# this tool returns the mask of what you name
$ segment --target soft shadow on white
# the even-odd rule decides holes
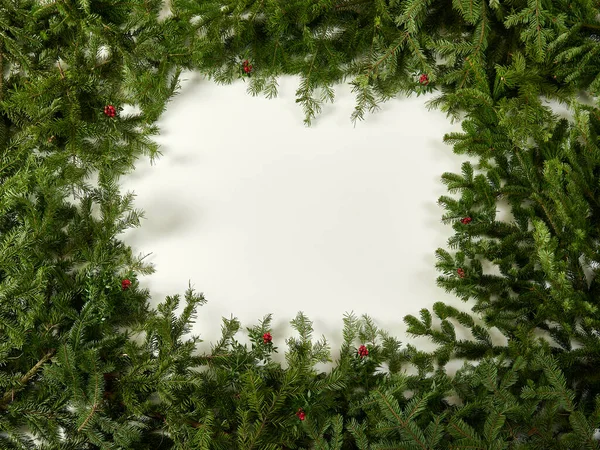
[[[254,324],[267,313],[274,313],[274,341],[282,349],[290,331],[288,322],[301,310],[315,321],[315,338],[324,334],[336,352],[341,340],[343,312],[369,313],[378,325],[405,341],[403,317],[444,300],[465,311],[469,307],[437,287],[434,251],[444,246],[452,230],[441,223],[442,210],[436,200],[446,192],[439,178],[444,171],[459,172],[463,158],[452,154],[451,147],[441,143],[444,133],[459,130],[440,111],[428,111],[424,104],[431,96],[397,99],[384,104],[381,111],[354,127],[349,118],[355,102],[348,86],[338,87],[336,103],[327,106],[311,128],[304,127],[301,108],[295,103],[296,78],[281,79],[280,97],[272,100],[247,95],[244,82],[222,87],[187,73],[180,94],[170,104],[159,125],[162,156],[154,166],[140,160],[135,173],[123,179],[123,189],[137,192],[136,206],[147,213],[141,228],[126,232],[123,239],[138,253],[148,253],[158,272],[140,280],[152,292],[154,305],[168,294],[183,293],[189,282],[209,300],[201,310],[193,332],[205,340],[203,350],[220,337],[221,317],[237,316],[245,326]]]

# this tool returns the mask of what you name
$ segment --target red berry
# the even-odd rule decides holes
[[[296,416],[300,419],[298,420],[304,421],[306,416],[306,415],[302,408],[299,408],[297,414],[296,412]]]
[[[466,217],[462,219],[461,218],[461,223],[467,225],[465,224],[469,224],[472,220],[472,218],[470,217]]]
[[[129,279],[124,279],[121,284],[122,288],[122,290],[128,290],[132,283]]]
[[[419,83],[423,85],[427,85],[429,82],[428,75],[426,74],[422,74],[419,78]]]
[[[358,355],[359,355],[361,359],[367,356],[368,356],[369,352],[366,346],[365,345],[361,345],[358,349]]]
[[[104,114],[109,117],[115,117],[116,113],[116,108],[112,105],[108,105],[104,107]]]
[[[243,66],[248,66],[249,62],[247,59],[243,61]]]
[[[267,332],[263,334],[263,342],[264,344],[268,344],[272,342],[272,335],[268,332]]]
[[[462,268],[458,268],[457,271],[457,273],[460,278],[464,278],[465,276],[465,272]]]

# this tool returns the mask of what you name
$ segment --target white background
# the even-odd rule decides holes
[[[158,272],[141,280],[141,285],[150,289],[155,305],[167,295],[184,292],[189,282],[207,297],[209,303],[200,309],[194,332],[205,340],[200,350],[207,350],[220,336],[221,317],[237,316],[245,327],[255,323],[267,313],[274,313],[274,343],[284,351],[284,339],[290,336],[289,320],[300,310],[314,320],[316,338],[325,334],[335,353],[341,341],[343,312],[367,313],[382,327],[406,342],[404,316],[432,306],[435,301],[447,301],[466,311],[468,306],[436,286],[435,249],[444,246],[453,229],[441,223],[442,208],[436,204],[439,196],[447,193],[439,178],[444,171],[459,172],[462,159],[441,141],[444,133],[461,129],[438,110],[428,111],[424,103],[433,95],[392,100],[382,105],[382,110],[354,126],[349,118],[355,102],[348,86],[337,87],[335,104],[326,106],[311,128],[304,127],[302,109],[294,102],[298,79],[281,79],[279,97],[273,100],[247,95],[244,81],[222,87],[188,72],[179,95],[172,100],[160,123],[162,156],[153,166],[140,159],[135,172],[123,180],[123,188],[137,193],[136,206],[146,212],[141,228],[128,231],[123,238],[138,253],[148,253]]]

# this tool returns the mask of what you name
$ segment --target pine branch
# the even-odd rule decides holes
[[[15,393],[24,388],[31,378],[34,377],[41,367],[54,355],[56,351],[55,349],[51,349],[19,380],[20,388],[14,388],[4,394],[0,400],[0,408],[7,409],[7,403],[14,401],[14,397]]]
[[[96,404],[95,402],[90,412],[82,424],[78,427],[77,432],[81,432],[85,427],[89,421],[94,415],[97,410],[98,406],[97,402]]]
[[[339,3],[337,3],[333,5],[334,9],[339,11],[348,10],[353,10],[359,13],[359,9],[353,9],[357,6],[371,4],[371,0],[356,0],[354,1],[347,1]]]
[[[418,444],[423,450],[428,450],[425,444],[416,436],[408,425],[409,420],[403,420],[396,412],[394,408],[388,401],[385,395],[378,389],[375,392],[380,396],[380,400],[384,402],[389,412],[394,416],[397,421],[402,427],[404,429],[408,431],[412,438],[414,442]]]
[[[2,101],[3,97],[4,77],[4,63],[3,46],[1,42],[0,43],[0,101]]]
[[[274,410],[276,409],[277,403],[282,394],[281,392],[278,392],[276,396],[273,397],[271,404],[268,408],[268,410],[262,413],[263,416],[261,421],[260,428],[256,430],[252,439],[250,442],[247,450],[252,450],[254,447],[260,440],[261,435],[264,429],[267,424],[267,421]]]

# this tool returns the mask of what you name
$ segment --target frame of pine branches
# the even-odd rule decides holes
[[[0,449],[461,449],[598,449],[597,430],[600,426],[600,324],[598,274],[600,259],[600,103],[600,6],[596,0],[172,0],[168,6],[161,0],[0,0]],[[300,337],[287,339],[286,368],[274,362],[270,317],[244,330],[237,319],[224,320],[222,336],[207,354],[196,353],[197,338],[187,334],[204,297],[189,288],[183,298],[175,294],[150,310],[150,293],[139,286],[136,278],[153,270],[116,236],[139,223],[141,212],[134,208],[132,195],[120,193],[119,180],[140,157],[159,157],[156,122],[177,90],[182,70],[195,70],[220,84],[246,77],[250,94],[276,96],[279,75],[300,75],[296,97],[309,126],[340,83],[350,82],[357,99],[351,120],[359,120],[396,94],[438,93],[430,105],[461,121],[463,131],[444,136],[455,152],[478,159],[478,164],[464,163],[460,174],[442,174],[450,194],[440,198],[445,222],[455,230],[446,248],[437,250],[440,287],[475,305],[469,314],[442,303],[404,319],[411,335],[428,337],[437,347],[430,353],[400,342],[365,317],[345,316],[341,355],[330,372],[321,373],[315,365],[331,358],[326,342],[312,339],[312,322],[301,313],[291,322]],[[547,99],[567,105],[573,117],[560,120],[547,105]],[[507,223],[496,218],[497,201],[508,203],[514,219]],[[447,374],[446,364],[455,358],[467,361],[456,374]],[[484,274],[483,262],[497,266],[499,275]],[[240,345],[235,335],[246,332],[252,344]],[[492,328],[507,340],[498,345],[490,337]],[[457,338],[456,327],[468,329],[471,338]],[[129,104],[140,112],[123,114]]]

